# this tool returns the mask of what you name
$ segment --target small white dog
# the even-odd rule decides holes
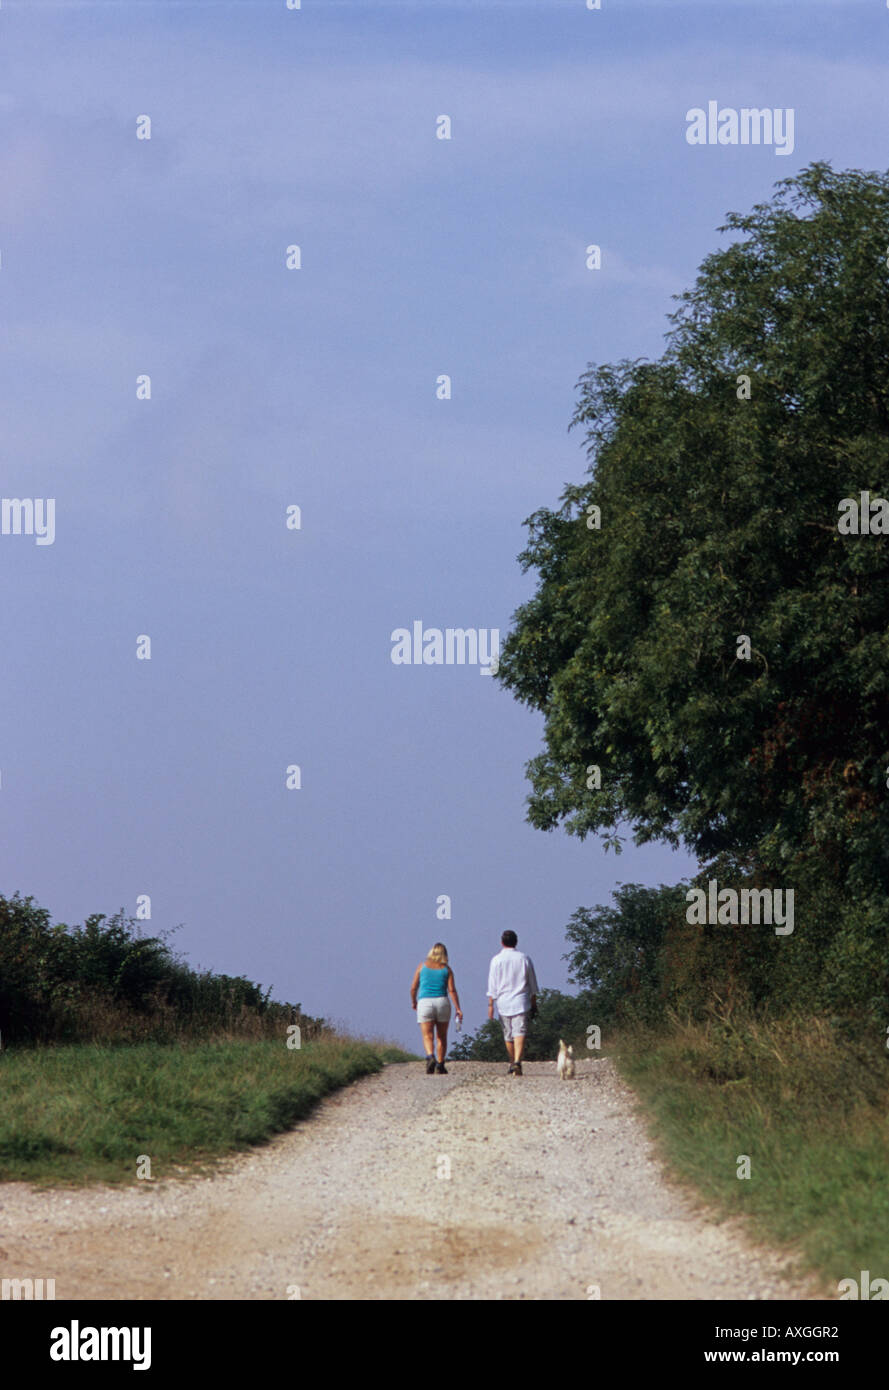
[[[573,1079],[575,1076],[575,1065],[572,1045],[567,1047],[560,1038],[560,1047],[557,1061],[557,1065],[560,1079]]]

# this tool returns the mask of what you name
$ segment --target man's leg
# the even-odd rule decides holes
[[[512,1026],[512,1019],[509,1017],[504,1018],[501,1014],[501,1023],[503,1028],[505,1044],[510,1062],[509,1073],[512,1074],[514,1070],[515,1060],[515,1047],[513,1039]]]
[[[514,1073],[522,1076],[522,1068],[521,1064],[525,1043],[525,1031],[527,1027],[527,1014],[516,1015],[512,1022],[512,1034],[514,1042],[515,1058]]]

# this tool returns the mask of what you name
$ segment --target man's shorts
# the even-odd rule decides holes
[[[448,1023],[451,1015],[450,999],[446,996],[419,998],[417,1008],[417,1023]]]
[[[501,1024],[505,1041],[511,1041],[517,1036],[525,1036],[527,1029],[528,1012],[505,1017],[501,1015]]]

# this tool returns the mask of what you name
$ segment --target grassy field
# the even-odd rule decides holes
[[[168,1045],[149,1043],[113,1046],[75,1045],[4,1050],[0,1055],[0,1179],[58,1183],[135,1181],[140,1154],[150,1156],[152,1177],[164,1177],[188,1165],[198,1170],[226,1154],[261,1142],[299,1120],[326,1094],[392,1062],[409,1060],[408,1054],[387,1045],[332,1036],[290,1051],[283,1041],[229,1041]]]
[[[642,1100],[669,1168],[722,1212],[750,1216],[756,1234],[794,1250],[801,1266],[822,1276],[825,1292],[836,1294],[838,1282],[868,1269],[872,1278],[889,1278],[889,1065],[882,1036],[840,1034],[827,1020],[788,1020],[766,1024],[725,1019],[705,1025],[683,1025],[676,1019],[672,1036],[631,1032],[623,1034],[613,1054],[620,1071]],[[738,1178],[741,1155],[750,1158],[750,1178]]]

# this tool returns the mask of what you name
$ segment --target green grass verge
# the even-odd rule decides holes
[[[825,1294],[837,1294],[839,1281],[869,1270],[871,1277],[889,1278],[889,1067],[881,1037],[843,1037],[825,1020],[787,1020],[766,1024],[723,1019],[719,1024],[678,1026],[671,1037],[632,1031],[621,1036],[613,1054],[618,1068],[641,1100],[668,1167],[722,1213],[749,1217],[755,1234],[792,1252],[795,1266],[820,1276]],[[740,1155],[750,1156],[750,1178],[738,1178]]]
[[[152,1178],[168,1176],[188,1165],[201,1169],[214,1159],[263,1141],[305,1116],[322,1096],[392,1062],[410,1060],[407,1053],[387,1045],[336,1037],[306,1043],[301,1049],[289,1050],[282,1041],[231,1041],[168,1045],[150,1043],[116,1046],[76,1045],[3,1051],[0,1055],[0,1181],[25,1180],[41,1183],[123,1182],[135,1180],[138,1155],[150,1155]]]

